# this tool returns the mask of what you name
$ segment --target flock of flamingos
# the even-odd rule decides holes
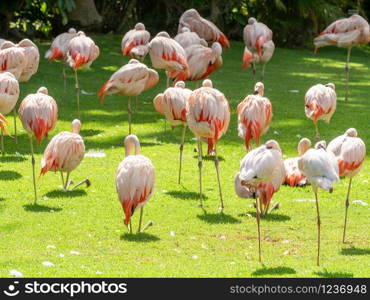
[[[230,119],[230,106],[224,94],[215,88],[207,77],[222,66],[222,49],[229,47],[229,40],[213,23],[201,17],[194,8],[183,13],[179,21],[178,34],[172,39],[167,32],[160,32],[150,41],[150,34],[140,22],[122,38],[122,54],[133,57],[129,62],[114,73],[98,92],[102,102],[106,94],[120,94],[128,97],[128,112],[129,134],[124,141],[126,156],[119,165],[116,174],[116,188],[125,216],[124,223],[132,233],[131,218],[135,211],[140,209],[139,232],[144,231],[141,227],[144,205],[153,196],[155,176],[154,168],[149,158],[140,154],[140,142],[136,135],[131,134],[131,96],[137,96],[156,85],[160,79],[158,73],[142,62],[148,53],[153,67],[166,70],[167,89],[153,99],[154,108],[174,126],[183,125],[180,150],[179,183],[181,179],[181,167],[184,139],[187,126],[198,139],[198,157],[200,201],[202,207],[202,140],[208,143],[208,154],[213,155],[216,169],[222,213],[224,206],[222,195],[217,152],[217,142],[227,131]],[[272,197],[284,182],[292,186],[311,184],[316,200],[318,233],[317,264],[320,256],[320,217],[317,193],[319,188],[333,192],[333,183],[338,182],[341,175],[349,178],[348,194],[345,203],[345,221],[343,235],[343,243],[345,238],[349,197],[352,179],[360,170],[365,158],[365,144],[357,135],[356,129],[351,128],[327,144],[319,139],[318,121],[323,120],[328,123],[336,108],[336,92],[334,83],[313,85],[305,94],[305,113],[315,124],[317,143],[313,148],[309,139],[303,138],[298,145],[298,157],[283,161],[281,150],[277,141],[271,139],[259,147],[260,137],[268,131],[272,118],[272,105],[268,98],[264,97],[264,84],[258,81],[253,94],[247,96],[237,107],[239,136],[244,140],[247,152],[240,165],[240,169],[235,176],[235,191],[239,197],[255,199],[259,252],[261,262],[260,215],[271,212],[276,206],[269,208]],[[5,115],[14,110],[15,140],[16,136],[15,108],[19,95],[19,82],[26,82],[38,70],[39,58],[38,47],[26,38],[17,44],[4,40],[0,40],[0,106],[1,146],[4,155],[3,133],[7,133]],[[84,142],[79,134],[81,122],[76,118],[72,123],[72,132],[63,131],[52,138],[45,150],[41,165],[41,176],[49,171],[60,172],[65,192],[70,188],[71,182],[69,175],[82,161],[85,149]],[[35,199],[36,204],[35,161],[33,151],[33,136],[40,144],[44,136],[55,127],[58,111],[57,102],[49,95],[47,87],[40,87],[36,93],[27,95],[20,104],[18,115],[30,139]],[[77,70],[81,67],[88,67],[99,55],[99,48],[85,33],[71,28],[68,32],[58,35],[45,55],[48,60],[62,60],[65,81],[65,66],[71,66],[75,73],[77,100],[77,113],[79,118],[79,97],[80,93]],[[348,96],[349,61],[351,48],[359,44],[367,44],[370,40],[370,31],[368,22],[357,14],[347,18],[338,20],[325,29],[314,41],[315,49],[329,45],[334,45],[348,49],[346,69],[346,101]],[[273,55],[275,47],[272,38],[272,31],[264,24],[250,17],[244,29],[245,50],[243,56],[243,67],[251,66],[254,76],[257,62],[262,64],[261,82],[263,81],[265,66]],[[185,87],[185,81],[196,81],[203,80],[202,86],[192,91]],[[253,138],[258,146],[252,150],[250,145]],[[174,87],[169,87],[169,79],[174,80]],[[90,183],[87,179],[77,185]]]

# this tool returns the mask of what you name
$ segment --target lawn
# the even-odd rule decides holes
[[[188,130],[184,149],[183,184],[177,185],[180,129],[164,131],[163,118],[153,109],[152,98],[166,87],[164,73],[160,71],[160,82],[155,88],[142,94],[133,117],[133,131],[141,141],[142,153],[151,159],[156,169],[156,184],[154,196],[144,209],[144,223],[151,219],[155,224],[140,235],[130,235],[123,223],[123,213],[116,194],[114,181],[116,168],[124,156],[123,140],[128,133],[127,99],[119,95],[107,96],[103,104],[99,104],[96,93],[113,72],[129,60],[120,55],[120,36],[107,35],[94,37],[102,52],[90,69],[79,72],[80,88],[88,94],[81,94],[81,110],[82,130],[87,152],[104,153],[105,157],[86,157],[71,177],[77,182],[87,177],[93,182],[89,189],[82,188],[63,194],[59,174],[48,173],[37,181],[39,200],[37,207],[33,205],[32,173],[28,138],[24,130],[20,130],[18,147],[9,136],[5,138],[6,155],[0,158],[0,277],[8,277],[12,268],[22,272],[25,277],[268,277],[366,277],[370,275],[369,197],[370,163],[368,154],[362,170],[353,182],[346,244],[341,243],[345,197],[349,179],[342,179],[335,187],[333,193],[319,192],[322,225],[321,266],[316,267],[316,210],[311,187],[291,188],[283,185],[273,199],[281,204],[280,209],[261,219],[263,265],[258,260],[256,220],[251,200],[237,198],[234,192],[233,178],[245,153],[243,140],[237,136],[236,106],[254,88],[250,71],[241,71],[242,43],[232,42],[231,47],[224,55],[224,66],[211,76],[214,86],[225,94],[230,104],[232,116],[228,132],[219,142],[220,168],[225,207],[223,216],[218,213],[219,200],[215,169],[212,159],[205,158],[203,176],[205,200],[205,212],[198,207],[198,171],[194,137]],[[285,157],[294,157],[300,136],[314,139],[314,125],[305,117],[303,100],[305,92],[314,84],[332,82],[336,84],[338,99],[337,109],[330,124],[319,123],[321,137],[328,141],[354,126],[366,144],[370,145],[369,105],[370,85],[370,48],[357,48],[352,51],[349,101],[344,103],[344,66],[346,50],[324,47],[315,57],[309,49],[278,49],[266,69],[265,94],[273,103],[273,124],[262,140],[277,139]],[[41,86],[46,86],[59,105],[59,117],[56,128],[51,132],[49,138],[63,130],[70,130],[70,123],[77,115],[73,71],[68,69],[68,97],[66,102],[62,102],[63,90],[61,63],[51,63],[41,58],[39,70],[28,83],[22,83],[20,101],[29,93],[33,93]],[[35,147],[37,171],[47,140]],[[50,43],[38,42],[42,57]],[[352,200],[362,200],[369,205],[352,204]],[[9,127],[13,133],[13,118],[8,115]],[[137,225],[139,214],[133,216],[134,229]],[[54,267],[43,266],[42,262],[52,262]],[[193,89],[197,85],[190,82],[189,87]],[[150,65],[148,56],[145,62]]]

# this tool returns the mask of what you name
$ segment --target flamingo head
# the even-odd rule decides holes
[[[346,130],[345,134],[350,137],[357,137],[358,133],[357,135],[357,130],[354,128],[350,128]]]
[[[325,85],[325,86],[334,90],[335,90],[335,84],[333,83],[329,83]]]
[[[311,146],[311,141],[307,138],[302,138],[299,143],[298,146],[298,152],[299,156],[302,156]]]
[[[185,26],[181,28],[181,33],[190,32],[190,29],[187,27]]]
[[[134,59],[130,59],[128,63],[129,64],[135,64],[140,63],[138,60],[133,58]]]
[[[251,25],[257,22],[257,21],[254,17],[250,17],[248,20],[248,24]]]
[[[213,86],[212,81],[210,79],[206,79],[202,82],[202,86],[204,87],[208,87],[212,88]]]
[[[74,28],[70,28],[68,31],[68,33],[72,34],[76,34],[76,29]]]
[[[72,122],[72,132],[75,133],[79,134],[81,127],[81,121],[78,119],[74,119]]]
[[[267,149],[273,149],[278,151],[281,152],[281,149],[277,141],[275,140],[270,140],[266,142],[265,145]]]
[[[145,30],[145,25],[142,23],[137,23],[135,26],[135,30]]]
[[[215,52],[218,57],[222,55],[222,46],[219,44],[221,43],[215,42],[212,44],[212,48]]]
[[[140,144],[139,140],[137,136],[133,134],[131,134],[126,137],[124,141],[125,153],[126,156],[130,156],[135,148],[135,155],[141,154],[140,153]]]
[[[176,81],[175,87],[180,88],[185,88],[185,82],[183,81],[178,81],[177,83]]]
[[[318,142],[315,144],[315,149],[322,149],[326,150],[326,141],[323,140]]]
[[[170,38],[170,36],[166,31],[162,31],[160,32],[155,36],[157,37],[161,37]]]
[[[45,87],[40,87],[37,91],[37,93],[42,93],[46,95],[48,95],[48,89]]]
[[[255,89],[255,94],[257,94],[261,96],[263,96],[264,92],[264,84],[262,82],[258,82],[255,84],[254,91]]]

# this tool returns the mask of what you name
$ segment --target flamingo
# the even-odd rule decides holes
[[[189,68],[186,59],[186,55],[185,51],[180,44],[173,39],[171,39],[167,32],[162,31],[156,35],[149,44],[149,53],[153,67],[166,70],[167,82],[166,87],[169,88],[169,78],[171,78],[179,71],[188,72]]]
[[[135,211],[140,208],[140,215],[138,233],[142,232],[149,226],[153,224],[151,221],[141,231],[141,227],[143,212],[143,206],[149,201],[153,194],[155,181],[155,174],[154,167],[150,159],[145,156],[141,155],[140,142],[136,135],[129,135],[124,139],[125,155],[125,159],[121,161],[116,172],[116,188],[119,200],[122,206],[125,215],[124,224],[129,228],[130,234],[132,231],[131,218]]]
[[[329,191],[329,193],[333,193],[333,183],[338,182],[339,180],[339,175],[338,164],[336,159],[334,155],[331,151],[327,151],[325,141],[321,141],[316,143],[315,147],[308,150],[303,156],[298,159],[298,166],[300,170],[304,173],[308,180],[311,184],[315,197],[317,214],[317,227],[318,231],[317,248],[317,267],[320,263],[320,229],[321,223],[319,209],[319,203],[317,194],[318,192],[318,188]]]
[[[25,64],[23,67],[22,72],[19,78],[19,82],[28,82],[32,75],[33,75],[37,72],[39,64],[39,52],[38,48],[31,40],[27,39],[23,39],[23,40],[19,42],[16,46],[23,49],[25,58]]]
[[[330,142],[328,146],[327,150],[332,152],[335,156],[337,160],[338,164],[339,172],[339,176],[345,176],[349,178],[349,182],[347,195],[345,203],[346,210],[345,211],[345,217],[343,235],[343,244],[345,241],[346,230],[347,224],[347,218],[349,203],[349,198],[352,181],[353,177],[359,173],[363,164],[365,158],[366,152],[366,147],[362,139],[358,137],[357,130],[354,128],[349,128],[344,134],[337,137]]]
[[[70,28],[67,32],[62,33],[55,37],[50,47],[45,54],[45,58],[49,60],[50,61],[57,60],[61,60],[62,62],[62,70],[64,85],[64,100],[66,97],[66,74],[65,69],[67,57],[68,45],[69,41],[73,38],[77,36],[77,32],[74,28]]]
[[[0,113],[0,122],[1,138],[1,147],[2,155],[4,155],[5,154],[4,149],[3,137],[4,133],[9,134],[7,135],[11,136],[7,130],[5,126],[7,125],[7,122],[5,117]]]
[[[150,33],[145,29],[145,25],[141,23],[136,23],[135,28],[127,32],[124,36],[121,43],[122,54],[123,56],[128,55],[138,60],[143,61],[148,52],[148,45],[150,38]]]
[[[19,84],[16,78],[12,73],[8,72],[3,72],[5,73],[0,73],[0,112],[2,115],[6,115],[12,111],[14,116],[14,124],[15,138],[17,133],[16,128],[16,104],[18,100],[20,92]],[[3,133],[1,137],[2,141],[1,144],[2,148],[2,152],[4,155],[3,138]]]
[[[159,80],[158,73],[154,70],[149,68],[144,64],[135,59],[131,59],[128,63],[115,72],[105,84],[103,84],[98,93],[101,98],[101,103],[102,103],[106,94],[114,94],[118,93],[124,96],[128,96],[128,105],[129,127],[129,134],[131,134],[131,118],[132,112],[131,107],[130,96],[138,95],[142,92],[151,88],[157,84]]]
[[[285,170],[280,147],[277,141],[273,140],[269,140],[263,145],[247,153],[244,157],[240,164],[240,170],[235,176],[235,190],[238,197],[259,199],[259,203],[256,203],[256,215],[258,235],[259,258],[259,262],[261,262],[261,245],[260,222],[260,213],[264,214],[271,211],[279,206],[277,204],[269,211],[270,202],[273,194],[277,192],[284,181],[285,175]]]
[[[189,28],[185,27],[183,27],[180,32],[176,35],[174,39],[185,49],[190,46],[193,45],[199,45],[208,46],[208,44],[204,39],[200,38],[196,32],[191,32]]]
[[[18,47],[13,43],[9,41],[5,41],[1,46],[0,51],[0,62],[1,72],[10,72],[15,76],[18,81],[23,71],[23,69],[26,64],[26,59],[24,49]]]
[[[34,205],[37,201],[37,198],[35,176],[35,163],[33,145],[33,136],[35,136],[37,142],[41,144],[43,137],[47,135],[56,125],[58,110],[57,104],[53,98],[48,95],[48,89],[45,87],[40,87],[36,93],[27,95],[23,100],[20,105],[18,113],[24,128],[27,132],[30,138],[31,158],[33,175],[34,197]]]
[[[80,118],[80,107],[79,100],[80,90],[78,80],[77,69],[81,67],[89,67],[95,59],[99,56],[100,52],[99,48],[94,42],[91,38],[87,37],[83,31],[79,31],[76,36],[71,39],[68,44],[67,49],[67,62],[69,66],[73,68],[75,73],[76,91],[77,95],[77,104],[78,118]]]
[[[267,132],[271,123],[272,117],[272,106],[269,98],[263,97],[264,93],[264,85],[261,81],[255,84],[255,91],[253,95],[249,95],[239,104],[237,108],[238,118],[238,135],[245,140],[246,151],[250,151],[251,147],[250,145],[250,141],[253,137],[256,141],[257,146],[259,147],[260,137]]]
[[[264,78],[265,67],[268,61],[272,58],[275,48],[275,46],[272,40],[273,33],[266,25],[261,22],[257,22],[256,18],[248,18],[248,25],[246,25],[243,31],[243,35],[245,46],[243,57],[243,63],[242,68],[246,69],[251,62],[252,68],[252,72],[254,78],[256,69],[256,63],[262,63],[261,80],[263,82]]]
[[[303,186],[307,184],[307,179],[303,173],[298,167],[298,161],[301,156],[309,149],[311,148],[311,142],[308,138],[303,138],[299,141],[298,146],[298,157],[291,158],[284,160],[284,164],[286,173],[285,179],[285,183],[291,186],[291,187],[298,186]]]
[[[214,153],[214,160],[217,176],[219,191],[221,205],[220,209],[222,214],[224,207],[219,172],[219,162],[216,145],[218,141],[226,132],[228,128],[230,120],[230,107],[228,102],[223,93],[213,87],[211,80],[207,79],[202,82],[202,87],[193,91],[188,101],[187,122],[189,128],[197,138],[198,142],[198,160],[199,176],[200,198],[200,206],[203,207],[202,182],[202,137],[207,139],[208,143],[208,154]]]
[[[319,48],[331,45],[347,49],[347,57],[345,69],[346,75],[346,86],[345,99],[347,102],[349,94],[348,86],[349,82],[349,65],[351,50],[355,46],[363,44],[367,45],[370,41],[370,27],[368,22],[362,17],[356,14],[355,14],[348,18],[343,18],[336,21],[329,25],[325,30],[321,32],[319,36],[314,39],[315,53],[316,54]]]
[[[224,47],[230,47],[228,39],[217,27],[217,26],[210,21],[201,17],[198,11],[194,9],[189,9],[182,14],[179,21],[178,32],[179,34],[183,27],[187,27],[192,31],[198,34],[199,37],[204,39],[208,42],[218,42]]]
[[[335,86],[332,82],[325,85],[319,84],[313,86],[306,92],[305,99],[305,113],[308,119],[312,119],[315,127],[316,133],[316,138],[319,139],[320,137],[318,126],[318,120],[322,120],[329,124],[331,118],[335,111],[336,107],[337,98],[335,90]]]
[[[208,47],[201,45],[197,45],[197,44],[189,46],[185,49],[186,55],[186,59],[188,63],[189,69],[186,71],[182,71],[175,75],[175,82],[182,80],[183,81],[196,81],[205,79],[213,72],[221,67],[223,63],[222,56],[222,47],[218,42],[214,42],[212,47]]]
[[[166,119],[170,122],[173,128],[178,125],[183,125],[183,129],[181,137],[180,150],[180,160],[179,169],[178,184],[182,183],[181,182],[181,178],[182,156],[187,123],[186,117],[188,100],[192,92],[190,89],[185,88],[185,83],[182,81],[178,81],[175,86],[167,89],[162,93],[158,94],[153,100],[153,103],[156,110],[163,115],[165,115]]]

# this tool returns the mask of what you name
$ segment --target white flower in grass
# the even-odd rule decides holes
[[[232,261],[231,263],[230,261],[230,265],[234,265],[236,263]]]
[[[369,204],[361,200],[355,200],[351,202],[354,204],[358,204],[363,206],[367,206]]]
[[[96,271],[96,274],[101,275],[99,274],[103,274],[104,273],[100,271]]]
[[[175,233],[172,231],[170,231],[170,236],[174,238],[175,237]]]
[[[197,255],[193,255],[192,258],[194,259],[198,259],[198,256]]]
[[[55,249],[57,248],[53,245],[47,245],[46,248],[49,249]]]
[[[20,271],[13,269],[14,270],[10,270],[9,272],[11,276],[19,278],[24,276],[23,275]]]
[[[41,265],[44,265],[46,267],[54,267],[55,266],[52,262],[46,261],[41,263],[43,264]]]
[[[202,244],[201,247],[202,248],[207,250],[209,248],[204,244]]]
[[[75,255],[80,255],[80,252],[72,250],[71,249],[70,254]]]
[[[60,252],[59,257],[64,257],[65,256],[62,252],[61,254]]]

